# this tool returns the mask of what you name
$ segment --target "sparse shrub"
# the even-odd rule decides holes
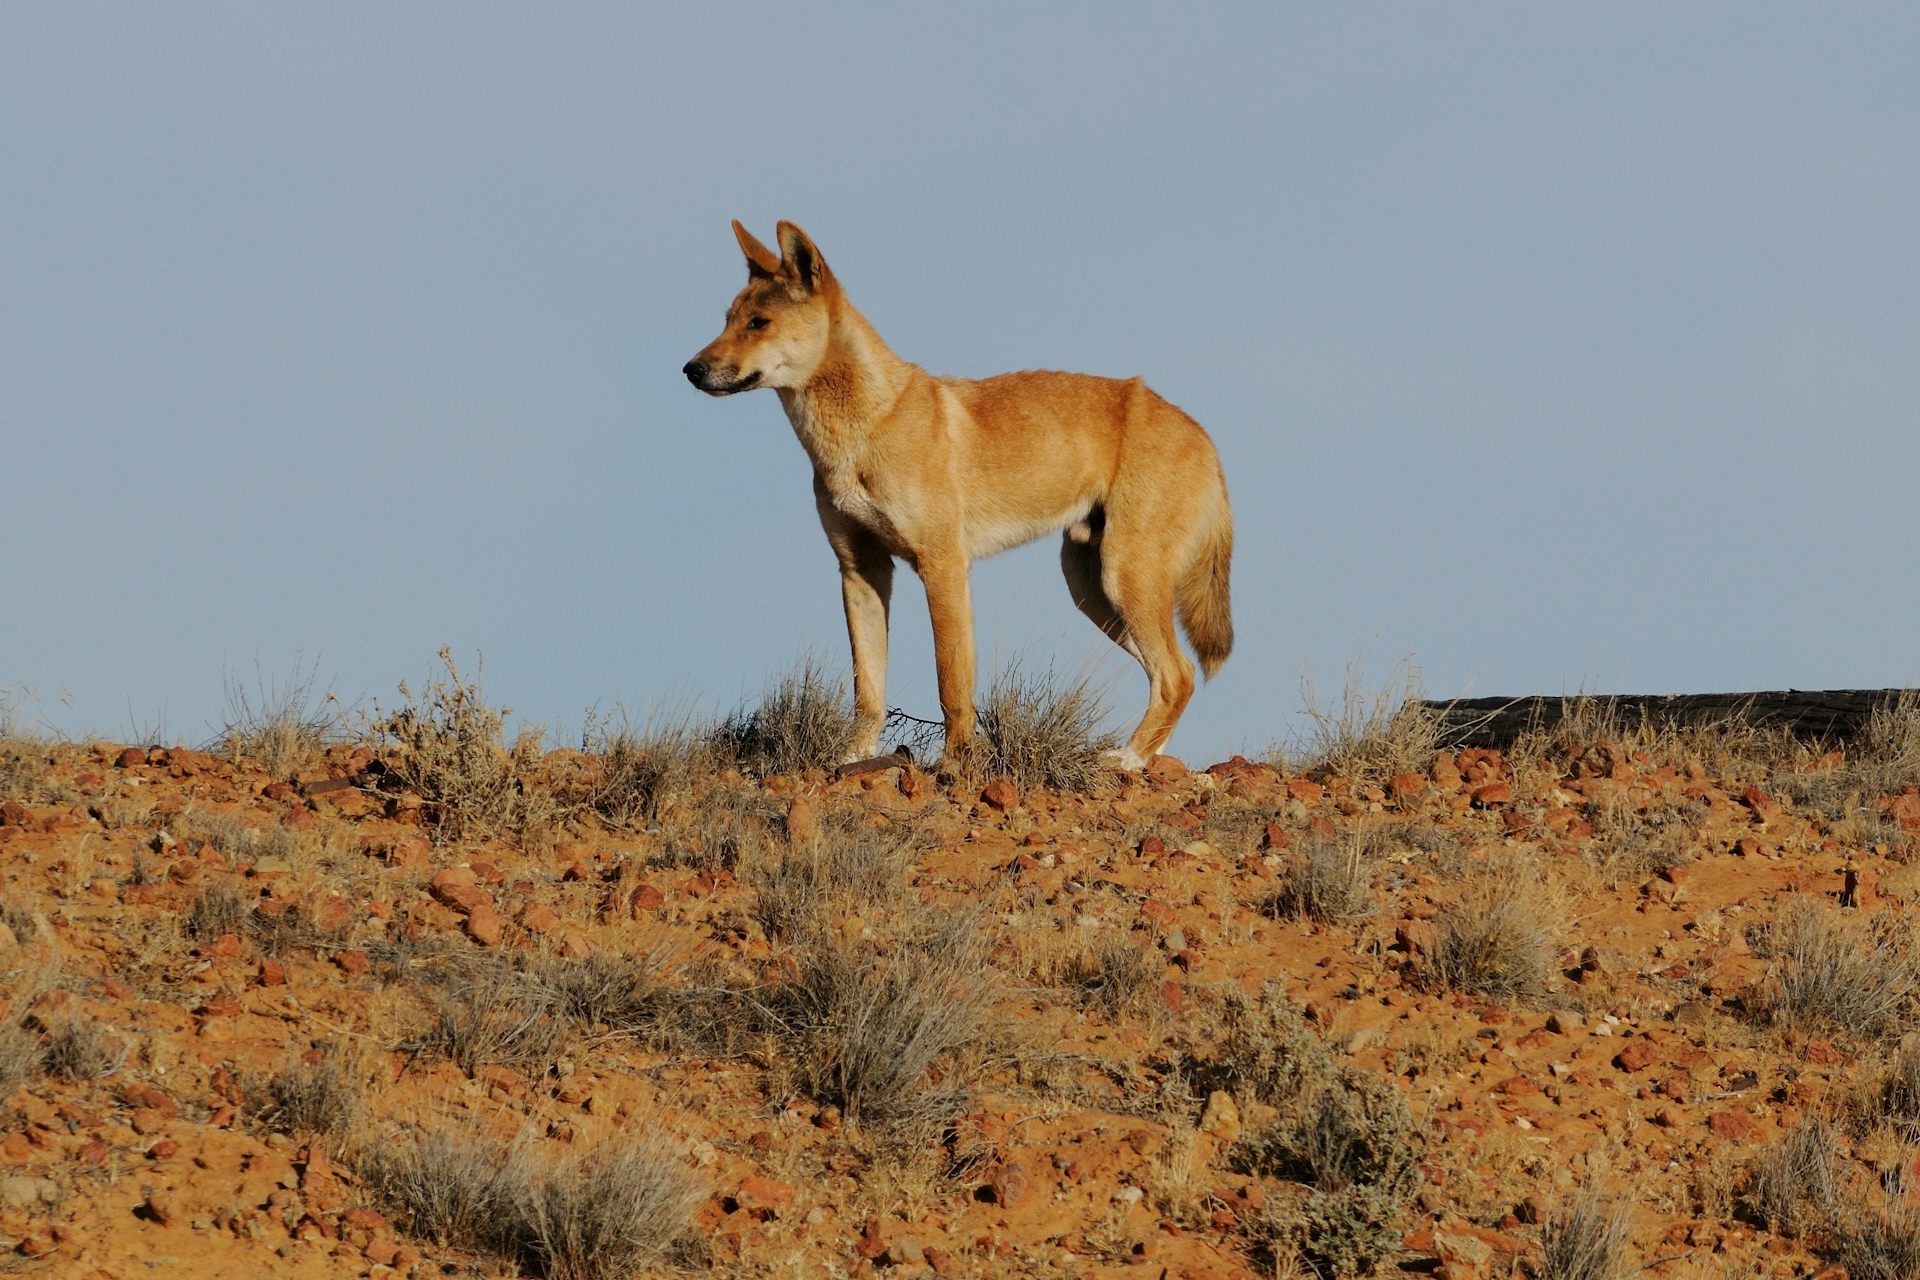
[[[759,856],[785,807],[776,799],[754,788],[711,784],[700,788],[685,810],[676,809],[664,825],[662,850],[654,859],[655,865],[690,868],[710,872],[723,869],[732,871]]]
[[[4,1104],[42,1064],[42,1051],[37,1037],[14,1023],[0,1024],[0,1104]]]
[[[1295,1103],[1314,1083],[1332,1076],[1337,1068],[1332,1054],[1306,1024],[1298,1007],[1277,983],[1267,983],[1255,998],[1231,991],[1222,1004],[1228,1030],[1219,1049],[1216,1069],[1221,1083],[1245,1103],[1253,1102],[1284,1108]]]
[[[666,995],[659,980],[666,953],[657,951],[639,956],[596,952],[580,959],[548,955],[535,963],[535,979],[553,993],[561,1013],[585,1027],[603,1026],[615,1032],[634,1035],[656,1022]]]
[[[1746,1202],[1755,1220],[1773,1230],[1790,1237],[1800,1237],[1831,1219],[1837,1205],[1839,1156],[1833,1124],[1821,1115],[1810,1115],[1759,1154],[1753,1165]]]
[[[1343,841],[1311,835],[1302,845],[1299,853],[1285,864],[1281,887],[1268,905],[1271,915],[1298,915],[1326,924],[1349,923],[1369,916],[1375,910],[1370,883],[1372,867],[1365,841],[1351,836]]]
[[[549,1280],[625,1280],[643,1265],[664,1255],[691,1230],[693,1211],[705,1197],[683,1164],[676,1144],[655,1129],[635,1125],[587,1155],[554,1161],[527,1183],[515,1209],[526,1258]]]
[[[1111,1017],[1117,1017],[1135,1006],[1153,989],[1165,973],[1165,963],[1155,949],[1109,933],[1091,946],[1070,955],[1061,967],[1058,977],[1059,982],[1074,992],[1082,1005],[1101,1008]]]
[[[0,924],[5,924],[17,942],[26,943],[37,936],[39,926],[34,912],[26,905],[16,900],[0,901]]]
[[[410,1141],[380,1144],[359,1163],[371,1195],[398,1215],[411,1232],[438,1245],[513,1253],[517,1234],[513,1220],[516,1208],[528,1198],[532,1172],[525,1141],[506,1142],[446,1126],[415,1134]]]
[[[1861,1195],[1841,1205],[1829,1225],[1831,1256],[1845,1267],[1849,1280],[1909,1280],[1920,1275],[1920,1202],[1904,1178],[1898,1178],[1881,1194]]]
[[[984,1040],[996,997],[996,972],[987,963],[975,931],[961,918],[927,911],[885,947],[819,932],[802,940],[795,951],[795,976],[766,996],[802,1088],[812,1097],[838,1106],[850,1122],[904,1125],[945,1114],[962,1095],[953,1077],[932,1088],[925,1079],[934,1064]]]
[[[1308,744],[1310,767],[1360,782],[1383,783],[1395,774],[1407,772],[1425,773],[1442,745],[1445,725],[1441,715],[1421,703],[1421,672],[1410,656],[1396,664],[1383,687],[1370,693],[1364,687],[1364,658],[1355,660],[1347,669],[1339,708],[1325,707],[1310,681],[1302,679],[1303,706],[1313,726]]]
[[[691,715],[679,714],[654,720],[636,729],[622,711],[616,721],[602,723],[591,717],[583,733],[583,749],[598,758],[600,771],[587,796],[587,806],[612,826],[621,827],[658,818],[673,799],[693,795],[698,783],[715,769],[714,728],[697,723]]]
[[[1916,957],[1908,924],[1895,913],[1882,913],[1863,920],[1847,916],[1828,903],[1802,896],[1787,901],[1761,940],[1771,963],[1756,1000],[1761,1013],[1774,1024],[1792,1029],[1829,1028],[1866,1040],[1887,1039],[1914,1025],[1916,996],[1920,996],[1920,960]]]
[[[1624,1205],[1609,1204],[1591,1187],[1584,1187],[1547,1217],[1541,1232],[1542,1259],[1536,1280],[1618,1280],[1625,1274],[1630,1218]]]
[[[252,760],[271,774],[288,774],[314,758],[343,735],[343,716],[331,691],[322,694],[315,706],[317,667],[302,672],[302,657],[297,655],[292,675],[284,685],[266,676],[256,661],[256,684],[253,693],[229,671],[223,679],[227,715],[219,740],[220,750],[233,760]]]
[[[557,993],[536,977],[505,959],[471,958],[438,975],[442,986],[433,993],[431,1027],[408,1043],[417,1050],[441,1054],[471,1074],[484,1065],[500,1064],[538,1076],[551,1070],[564,1044],[566,1027]]]
[[[830,809],[818,817],[816,834],[783,847],[775,860],[751,868],[747,877],[755,887],[755,916],[769,939],[790,939],[825,930],[834,914],[868,904],[893,900],[903,889],[908,869],[923,837],[920,829],[910,824],[872,825],[858,809]]]
[[[268,1081],[259,1120],[279,1133],[314,1135],[338,1150],[352,1129],[361,1112],[360,1089],[335,1055],[327,1052],[316,1062],[292,1061]]]
[[[1882,1125],[1890,1125],[1907,1141],[1920,1140],[1920,1045],[1907,1044],[1900,1047],[1884,1066],[1870,1076],[1855,1098],[1854,1113],[1861,1128],[1869,1129]]]
[[[106,1076],[118,1068],[125,1054],[110,1039],[97,1023],[80,1016],[62,1016],[48,1022],[41,1060],[47,1072],[55,1077],[75,1081],[90,1081]]]
[[[197,941],[209,942],[229,933],[238,934],[244,929],[252,911],[239,892],[229,884],[215,883],[203,888],[195,897],[182,921],[187,936]]]
[[[986,776],[1007,778],[1023,789],[1044,787],[1066,792],[1089,793],[1099,788],[1113,776],[1106,755],[1118,745],[1117,735],[1099,728],[1107,712],[1103,687],[1088,669],[1064,681],[1050,669],[1034,673],[1017,659],[996,674],[978,711],[979,758],[972,763]]]
[[[1392,1084],[1350,1068],[1313,1083],[1295,1107],[1284,1109],[1278,1121],[1242,1137],[1236,1153],[1249,1171],[1298,1183],[1305,1194],[1275,1199],[1248,1227],[1255,1248],[1277,1259],[1298,1257],[1321,1274],[1344,1277],[1369,1274],[1400,1250],[1405,1215],[1420,1185],[1421,1145],[1411,1113]]]
[[[394,800],[409,792],[423,801],[427,818],[437,836],[449,840],[502,833],[520,835],[553,815],[551,798],[528,783],[540,751],[538,735],[523,735],[510,750],[504,743],[504,722],[510,711],[487,704],[477,677],[471,684],[462,678],[448,647],[438,651],[447,677],[431,682],[417,698],[404,682],[399,688],[405,705],[377,722],[372,733],[376,742],[386,748],[383,779],[374,790]]]
[[[791,672],[768,686],[756,707],[735,712],[713,731],[709,741],[714,754],[753,776],[764,777],[832,767],[841,762],[852,740],[855,716],[843,683],[827,674],[817,659],[809,657]]]
[[[1471,885],[1462,897],[1442,907],[1434,917],[1435,943],[1423,975],[1431,986],[1470,992],[1496,1001],[1530,999],[1543,990],[1559,948],[1557,919],[1539,884],[1510,877],[1505,879],[1484,879]]]

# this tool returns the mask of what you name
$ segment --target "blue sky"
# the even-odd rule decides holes
[[[0,56],[0,438],[9,562],[0,586],[0,682],[38,723],[71,735],[209,737],[224,712],[223,680],[311,667],[351,702],[430,675],[438,646],[485,655],[488,693],[536,724],[574,730],[590,705],[730,707],[809,651],[845,663],[836,574],[813,514],[806,464],[772,395],[707,400],[679,376],[744,278],[727,219],[805,225],[867,316],[903,356],[955,376],[1038,366],[1144,378],[1207,425],[1223,455],[1238,522],[1235,658],[1197,697],[1171,748],[1193,762],[1261,748],[1298,730],[1303,671],[1329,692],[1362,654],[1374,681],[1410,653],[1434,696],[1580,690],[1657,692],[1893,685],[1920,680],[1914,489],[1920,477],[1920,11],[1909,5],[1046,6],[228,5],[15,5]],[[1110,650],[1069,605],[1051,539],[975,568],[982,666],[1017,653],[1070,668]],[[896,589],[891,702],[936,713],[924,599],[907,574]],[[1145,680],[1113,650],[1115,725],[1132,726]]]

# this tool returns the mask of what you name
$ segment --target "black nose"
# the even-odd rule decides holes
[[[705,382],[708,371],[707,366],[698,360],[691,360],[683,368],[683,373],[694,385],[699,386]]]

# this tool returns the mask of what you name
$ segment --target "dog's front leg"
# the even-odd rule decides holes
[[[931,615],[939,693],[945,724],[944,758],[951,763],[962,764],[972,751],[976,716],[973,694],[975,659],[970,600],[969,562],[965,554],[956,550],[937,556],[921,556],[917,566],[925,588]]]
[[[835,509],[817,483],[816,494],[822,522],[840,566],[844,609],[852,659],[856,717],[844,764],[878,755],[879,739],[886,720],[885,686],[888,657],[889,610],[894,568],[893,558],[879,539]]]

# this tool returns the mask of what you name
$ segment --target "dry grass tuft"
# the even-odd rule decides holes
[[[195,897],[182,920],[182,926],[187,936],[197,941],[211,942],[226,934],[238,934],[243,931],[252,913],[249,905],[239,892],[229,884],[217,883],[203,888]]]
[[[1368,841],[1350,834],[1344,841],[1311,835],[1301,845],[1299,851],[1284,864],[1281,886],[1268,905],[1269,914],[1300,916],[1325,924],[1347,924],[1366,918],[1376,910],[1370,883],[1374,868]]]
[[[1625,1205],[1610,1203],[1590,1185],[1577,1191],[1567,1203],[1556,1207],[1544,1223],[1541,1231],[1542,1261],[1537,1280],[1619,1280],[1627,1274],[1627,1250],[1631,1218]]]
[[[1920,1199],[1916,1199],[1913,1188],[1903,1176],[1879,1193],[1862,1194],[1842,1204],[1828,1225],[1829,1237],[1827,1252],[1844,1267],[1849,1280],[1909,1280],[1920,1275]]]
[[[1764,1149],[1754,1162],[1744,1203],[1756,1221],[1770,1230],[1792,1237],[1803,1237],[1831,1219],[1838,1203],[1840,1154],[1834,1125],[1823,1116],[1809,1115],[1787,1134]]]
[[[1143,945],[1121,936],[1106,932],[1099,940],[1063,958],[1051,980],[1072,991],[1082,1007],[1098,1008],[1114,1019],[1136,1008],[1158,985],[1166,971],[1166,961],[1151,944]]]
[[[737,711],[713,730],[707,742],[716,758],[731,763],[750,776],[762,778],[834,767],[843,759],[851,743],[854,726],[853,708],[843,682],[827,674],[819,659],[809,656],[795,669],[767,686],[757,707]]]
[[[1370,693],[1364,686],[1364,658],[1348,665],[1338,709],[1323,705],[1311,681],[1303,678],[1301,688],[1304,710],[1314,725],[1307,744],[1308,768],[1361,782],[1382,783],[1399,772],[1425,773],[1443,744],[1443,722],[1438,714],[1421,705],[1421,672],[1410,656],[1396,664],[1384,685]]]
[[[1852,1110],[1855,1122],[1865,1131],[1884,1126],[1891,1127],[1905,1142],[1920,1140],[1920,1044],[1909,1043],[1901,1046],[1887,1062],[1867,1075],[1854,1100]]]
[[[978,713],[979,753],[974,765],[984,776],[1008,778],[1023,790],[1040,787],[1075,793],[1094,793],[1111,780],[1113,771],[1105,755],[1119,744],[1116,735],[1099,727],[1107,714],[1104,686],[1088,668],[1065,680],[1050,669],[1031,673],[1018,658],[996,674]]]
[[[1544,990],[1560,948],[1561,925],[1557,912],[1542,885],[1511,877],[1485,877],[1469,884],[1463,896],[1442,907],[1434,916],[1435,946],[1425,965],[1423,977],[1432,987],[1465,991],[1501,1002],[1534,998]]]
[[[1789,1029],[1832,1029],[1866,1041],[1883,1041],[1897,1036],[1916,1025],[1916,1000],[1920,998],[1920,957],[1916,954],[1910,930],[1899,917],[1884,913],[1862,921],[1821,900],[1801,896],[1787,900],[1758,942],[1771,963],[1757,993],[1757,1010],[1771,1023]]]
[[[315,1062],[296,1060],[288,1063],[266,1083],[264,1101],[257,1118],[274,1131],[320,1138],[334,1151],[340,1152],[362,1112],[361,1090],[335,1054],[326,1052]]]
[[[446,1057],[471,1075],[485,1065],[505,1065],[538,1077],[552,1070],[564,1046],[567,1030],[559,996],[535,975],[503,958],[455,953],[448,963],[428,971],[439,987],[431,993],[431,1025],[406,1044],[407,1049]]]
[[[635,1126],[585,1156],[554,1161],[536,1173],[515,1206],[524,1257],[549,1280],[624,1280],[644,1265],[662,1258],[691,1231],[694,1212],[705,1195],[683,1164],[677,1145],[654,1128]]]
[[[838,915],[897,899],[904,889],[912,861],[921,848],[922,834],[913,824],[872,825],[858,809],[846,808],[826,810],[817,820],[817,834],[781,848],[774,858],[745,867],[745,877],[755,888],[754,915],[769,939],[793,939],[825,931]]]
[[[539,736],[523,734],[510,750],[504,743],[504,723],[510,711],[487,704],[477,675],[471,683],[463,679],[447,646],[438,651],[447,676],[430,682],[418,697],[403,683],[398,687],[405,705],[374,723],[373,742],[384,750],[384,777],[375,792],[395,801],[409,794],[419,798],[436,838],[451,841],[493,835],[522,835],[553,817],[556,803],[546,790],[530,785],[530,776],[540,757]]]
[[[48,1022],[40,1059],[47,1073],[57,1078],[80,1082],[100,1079],[118,1069],[125,1057],[125,1048],[115,1044],[97,1023],[81,1015],[56,1017]]]
[[[17,1025],[9,1023],[0,1027],[0,1103],[6,1102],[42,1066],[42,1050],[37,1036]]]
[[[293,673],[284,685],[265,675],[256,661],[256,685],[252,692],[229,671],[223,677],[227,713],[219,739],[219,749],[232,760],[254,762],[271,774],[288,775],[320,755],[327,747],[345,736],[344,716],[332,691],[324,692],[316,702],[317,666],[302,671],[302,655],[296,655]]]
[[[508,1251],[514,1237],[510,1217],[533,1179],[525,1141],[505,1142],[449,1127],[438,1127],[414,1134],[411,1141],[381,1144],[360,1161],[360,1171],[372,1196],[397,1214],[411,1232],[440,1246]]]
[[[591,717],[583,731],[583,750],[597,758],[601,769],[586,798],[586,806],[615,828],[630,826],[659,818],[666,807],[676,800],[692,797],[715,768],[714,729],[684,712],[650,720],[636,729],[622,709],[613,720],[603,722]]]
[[[993,1016],[999,1004],[999,979],[975,930],[965,918],[928,910],[916,914],[883,943],[818,932],[799,940],[794,957],[794,977],[765,996],[800,1087],[814,1098],[838,1107],[850,1123],[902,1128],[948,1116],[964,1094],[962,1074],[952,1071],[934,1083],[927,1078],[938,1062],[954,1068],[962,1051],[983,1045],[996,1031]]]

